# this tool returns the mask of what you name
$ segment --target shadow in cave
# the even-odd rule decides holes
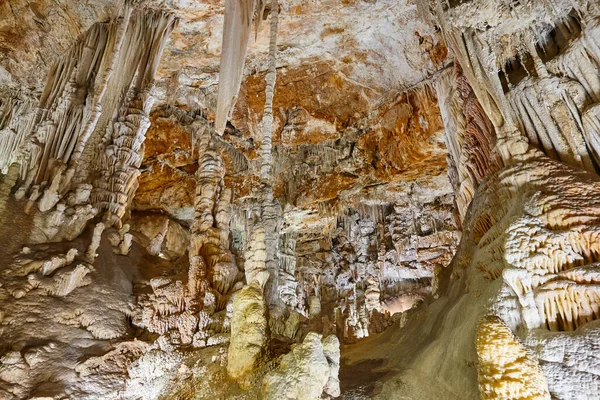
[[[376,383],[387,374],[389,370],[382,368],[386,362],[382,359],[368,359],[357,362],[353,364],[348,364],[346,359],[342,358],[340,366],[339,378],[340,380],[341,395],[340,399],[356,400],[361,399],[372,399],[376,387]]]

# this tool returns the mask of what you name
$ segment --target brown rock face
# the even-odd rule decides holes
[[[323,121],[332,125],[339,129],[353,124],[371,110],[379,94],[372,89],[360,87],[356,82],[352,82],[344,73],[352,69],[351,65],[344,65],[341,70],[337,70],[333,64],[325,61],[314,60],[305,65],[293,68],[283,68],[278,71],[277,84],[274,100],[274,109],[279,111],[276,115],[281,129],[287,121],[286,111],[293,109],[306,110],[312,119]],[[234,125],[243,131],[250,131],[252,124],[256,122],[256,117],[260,118],[265,99],[265,83],[264,74],[256,74],[248,77],[240,93],[232,121]],[[277,135],[273,138],[277,141]]]
[[[430,175],[434,176],[444,172],[447,167],[443,150],[439,142],[440,138],[436,136],[443,128],[436,97],[430,88],[425,88],[403,93],[391,102],[385,104],[377,110],[376,119],[381,122],[358,141],[358,148],[364,151],[368,158],[366,162],[373,167],[375,177],[379,180],[390,181],[414,178],[419,175]]]
[[[299,207],[316,206],[321,202],[337,199],[343,191],[359,190],[366,185],[409,180],[419,177],[435,176],[445,173],[447,167],[441,135],[443,127],[435,95],[429,87],[420,87],[396,96],[382,104],[376,103],[382,96],[353,82],[324,61],[313,65],[279,69],[274,102],[276,131],[274,137],[276,172],[274,179],[274,194]],[[191,207],[193,188],[192,174],[197,167],[192,156],[190,133],[175,120],[158,116],[158,111],[152,120],[153,124],[147,135],[144,165],[135,202],[137,209],[161,209],[173,215],[182,215],[177,209]],[[250,75],[243,84],[232,122],[236,129],[228,132],[227,139],[252,162],[256,162],[256,154],[261,138],[257,137],[258,123],[261,119],[265,87],[264,74]],[[227,179],[238,199],[249,196],[257,183],[256,167],[242,176],[229,173]],[[230,166],[226,171],[232,171],[231,162],[226,156],[224,162]]]
[[[108,18],[114,10],[117,2],[113,0],[96,0],[92,2],[58,2],[47,0],[26,1],[22,0],[13,0],[0,2],[0,62],[0,85],[38,89],[43,82],[46,73],[51,62],[67,50],[76,41],[80,34],[84,32],[94,23]]]
[[[192,156],[190,135],[183,126],[170,119],[154,114],[151,127],[147,133],[145,142],[144,159],[141,169],[143,171],[139,178],[139,187],[136,193],[134,208],[141,210],[161,210],[178,219],[191,219],[193,215],[193,198],[195,187],[195,181],[193,174],[197,168],[197,162]]]

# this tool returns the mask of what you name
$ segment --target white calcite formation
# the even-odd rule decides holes
[[[436,273],[450,262],[449,254],[454,252],[459,238],[453,221],[451,196],[429,198],[414,193],[408,200],[399,200],[394,204],[362,204],[356,209],[349,209],[341,216],[336,219],[333,231],[326,235],[314,233],[301,235],[296,239],[297,303],[297,309],[316,326],[326,327],[332,322],[341,341],[350,342],[382,331],[393,323],[392,315],[406,311],[432,293]],[[416,201],[422,202],[418,208],[413,205]]]
[[[9,125],[5,128],[7,141],[2,163],[9,163],[16,159],[21,165],[21,182],[16,194],[18,199],[29,198],[28,211],[34,214],[41,231],[37,242],[71,240],[81,233],[90,219],[106,209],[110,211],[109,223],[119,222],[135,190],[137,173],[141,160],[141,145],[148,122],[143,112],[148,112],[152,104],[147,92],[152,88],[154,76],[165,42],[176,22],[172,15],[159,12],[134,12],[131,4],[127,3],[123,16],[108,23],[95,23],[70,50],[53,64],[37,108],[30,107],[31,122],[22,121],[17,131]],[[25,118],[25,102],[9,99],[5,108],[15,122]],[[98,151],[98,146],[107,135],[109,142],[102,145],[108,149]],[[97,170],[102,171],[103,178],[95,180],[92,174]],[[145,37],[152,37],[151,41],[145,43]],[[114,115],[118,109],[120,116]]]
[[[321,335],[311,332],[305,338],[303,342],[295,346],[291,352],[281,357],[278,368],[265,376],[262,385],[262,398],[270,400],[281,399],[291,399],[308,400],[322,398],[334,398],[340,395],[338,375],[340,361],[339,342],[336,337],[332,335],[322,339]]]
[[[594,399],[600,397],[600,135],[600,8],[593,1],[397,1],[197,0],[98,0],[63,2],[14,0],[0,3],[0,391],[0,399],[335,399]]]
[[[20,93],[12,91],[3,96],[0,102],[0,133],[2,140],[2,146],[0,150],[2,164],[0,167],[3,174],[6,174],[11,163],[15,162],[18,150],[29,131],[33,130],[35,104],[33,100],[22,96]]]
[[[593,178],[542,158],[534,160],[503,172],[500,179],[496,188],[486,187],[489,193],[506,192],[499,198],[511,199],[502,212],[492,216],[492,224],[480,222],[490,216],[479,214],[474,221],[473,235],[477,243],[477,250],[473,258],[473,266],[488,279],[502,280],[502,287],[491,307],[499,317],[530,345],[537,343],[530,349],[539,356],[551,352],[538,337],[545,337],[547,332],[563,332],[565,342],[579,347],[589,340],[587,335],[577,329],[598,318],[593,276],[596,267],[595,232],[594,215],[598,210],[596,193],[598,185]],[[568,374],[562,375],[572,382],[572,375],[580,375],[579,392],[590,396],[597,391],[586,367],[594,356],[588,353],[591,358],[576,367],[557,363]],[[561,398],[571,398],[572,393],[565,397],[563,387],[571,384],[554,375],[547,378],[550,395]],[[568,170],[569,179],[563,179]],[[527,390],[534,390],[532,385]],[[544,361],[540,360],[543,369]]]
[[[253,24],[252,23],[255,12],[256,0],[225,0],[225,7],[223,29],[222,52],[219,69],[219,92],[216,112],[215,127],[218,133],[222,133],[236,101],[242,80],[245,59],[249,40]],[[255,20],[260,21],[263,15],[257,15]],[[263,14],[260,5],[257,13]]]

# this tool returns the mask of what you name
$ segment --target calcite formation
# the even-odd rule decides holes
[[[339,384],[337,377],[340,362],[339,343],[334,335],[329,336],[322,340],[319,334],[312,332],[307,334],[303,342],[299,344],[289,353],[283,356],[278,369],[266,375],[262,384],[262,399],[276,399],[289,398],[306,400],[320,398],[324,396],[338,397],[340,393]]]
[[[241,387],[248,389],[251,385],[250,377],[261,361],[265,354],[267,346],[267,331],[266,308],[263,295],[263,288],[256,284],[249,284],[236,293],[233,302],[231,328],[232,335],[229,350],[227,369],[228,374],[239,383]]]
[[[514,335],[510,329],[504,324],[500,318],[492,316],[483,318],[477,329],[476,338],[476,347],[479,361],[478,372],[479,389],[483,399],[509,398],[550,399],[547,383],[538,362],[531,353]]]
[[[0,399],[368,399],[594,399],[600,397],[598,342],[600,335],[600,113],[600,9],[594,1],[397,1],[325,0],[313,3],[294,0],[91,0],[83,2],[9,0],[0,4],[0,379]]]

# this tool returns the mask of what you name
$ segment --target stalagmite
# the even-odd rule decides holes
[[[279,368],[266,376],[262,385],[262,398],[270,400],[288,398],[306,400],[321,398],[322,395],[335,397],[340,394],[339,387],[336,377],[339,367],[339,343],[336,337],[332,335],[322,340],[321,335],[311,332],[306,337],[303,342],[295,347],[292,351],[281,358]]]
[[[505,324],[498,317],[486,317],[480,323],[477,329],[476,340],[476,346],[479,359],[478,372],[479,376],[479,386],[482,399],[550,399],[550,394],[541,369],[534,357],[519,341]]]
[[[233,311],[231,323],[231,339],[228,351],[227,372],[243,389],[249,389],[251,385],[251,377],[254,370],[258,367],[261,360],[265,355],[267,342],[267,329],[266,310],[261,287],[252,283],[235,293],[233,303]]]

